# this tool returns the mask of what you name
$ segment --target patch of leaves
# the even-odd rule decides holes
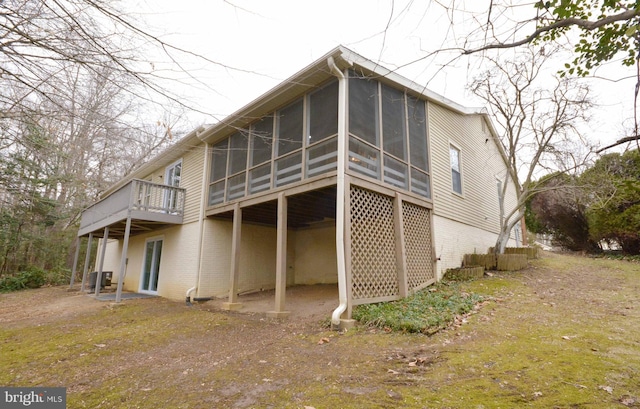
[[[450,282],[443,282],[422,290],[413,295],[397,301],[363,305],[358,306],[354,309],[353,317],[362,323],[389,331],[395,331],[426,334],[431,335],[449,326],[463,315],[472,311],[475,305],[483,301],[483,297],[477,294],[461,291],[458,284]]]

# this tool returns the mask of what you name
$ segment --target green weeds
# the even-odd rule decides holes
[[[46,274],[43,270],[33,267],[32,267],[11,276],[7,276],[1,279],[0,280],[0,292],[10,292],[30,288],[38,288],[45,284],[46,280]]]
[[[357,306],[353,313],[354,318],[365,324],[395,331],[432,334],[450,325],[456,317],[470,312],[474,306],[483,300],[481,295],[461,291],[459,285],[451,282],[444,282],[422,290],[411,296],[398,301]]]

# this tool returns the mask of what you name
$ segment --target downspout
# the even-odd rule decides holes
[[[331,321],[333,327],[337,329],[340,325],[340,317],[346,311],[348,302],[346,269],[345,262],[344,226],[345,210],[345,165],[347,135],[346,134],[346,111],[347,107],[346,100],[346,79],[343,73],[336,65],[333,57],[329,57],[327,62],[332,72],[339,80],[338,111],[337,161],[336,202],[336,244],[339,297],[339,306],[333,311]]]
[[[186,295],[186,305],[191,307],[191,294],[197,291],[199,282],[202,265],[202,261],[201,258],[203,253],[204,239],[204,228],[205,210],[207,194],[205,194],[207,188],[208,150],[208,143],[205,143],[201,189],[201,197],[199,221],[198,225],[200,241],[197,252],[197,267],[195,285],[187,290]],[[197,299],[203,301],[206,299]]]

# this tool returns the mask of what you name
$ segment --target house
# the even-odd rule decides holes
[[[216,125],[196,129],[168,149],[111,187],[100,201],[83,211],[78,237],[100,238],[98,271],[113,270],[119,301],[122,289],[177,299],[228,297],[227,309],[239,308],[238,293],[262,289],[275,289],[274,309],[267,314],[277,317],[286,315],[286,286],[322,283],[337,283],[339,292],[331,322],[350,318],[353,305],[401,298],[438,280],[448,268],[459,266],[464,253],[484,252],[495,242],[499,228],[499,185],[506,171],[504,156],[487,113],[463,107],[345,48],[338,47]],[[515,188],[510,188],[506,203],[515,203]]]

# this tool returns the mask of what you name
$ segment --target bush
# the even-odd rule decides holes
[[[49,285],[56,286],[58,285],[69,284],[71,276],[71,271],[67,269],[53,269],[47,271],[45,275],[45,283]]]
[[[46,274],[44,270],[34,267],[30,267],[12,276],[6,277],[0,280],[0,292],[10,292],[30,288],[38,288],[42,286],[46,283]]]

